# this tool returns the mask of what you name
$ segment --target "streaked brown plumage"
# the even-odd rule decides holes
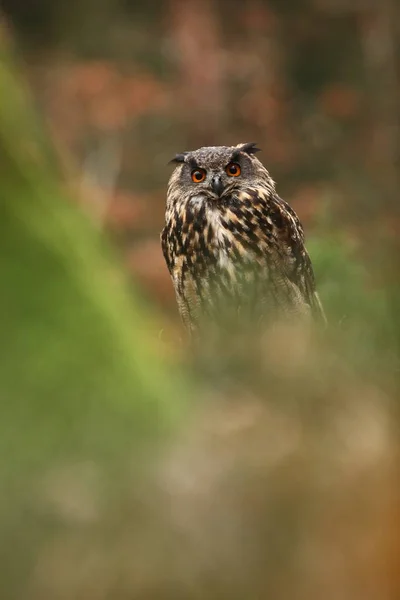
[[[222,322],[228,314],[236,323],[239,315],[254,318],[268,318],[272,315],[309,315],[324,320],[324,313],[316,291],[312,265],[304,244],[303,229],[297,216],[291,207],[277,195],[274,183],[265,167],[254,155],[258,150],[254,144],[240,144],[234,147],[208,147],[176,156],[173,162],[177,165],[171,177],[168,188],[165,226],[161,235],[162,249],[173,283],[181,316],[188,330],[194,333],[203,317]]]

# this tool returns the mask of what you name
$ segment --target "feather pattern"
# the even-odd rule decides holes
[[[304,244],[303,228],[294,210],[277,195],[272,180],[268,179],[254,186],[248,184],[245,189],[235,189],[219,198],[210,197],[203,194],[183,196],[178,192],[173,180],[170,188],[166,214],[166,223],[161,236],[162,249],[174,286],[180,313],[185,324],[190,331],[195,330],[203,316],[218,320],[235,311],[258,319],[277,312],[288,315],[311,315],[320,320],[326,319],[316,291],[313,268]]]

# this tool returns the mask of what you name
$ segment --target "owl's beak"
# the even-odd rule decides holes
[[[219,196],[221,196],[224,190],[224,185],[222,181],[220,176],[214,176],[212,179],[211,183],[211,187],[213,191],[213,192]]]

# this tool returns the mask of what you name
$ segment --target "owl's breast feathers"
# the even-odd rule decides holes
[[[161,236],[162,248],[174,285],[183,322],[191,329],[200,312],[211,315],[217,304],[221,310],[229,299],[239,307],[251,299],[265,310],[274,307],[284,312],[311,313],[317,318],[324,320],[324,313],[315,289],[314,275],[310,259],[304,245],[303,229],[297,216],[291,207],[274,193],[267,189],[249,187],[247,191],[223,198],[219,201],[203,198],[194,198],[173,204],[166,214],[166,224]]]

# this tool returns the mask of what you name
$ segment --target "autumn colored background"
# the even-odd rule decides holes
[[[400,299],[399,210],[400,7],[395,0],[69,0],[1,0],[0,55],[0,359],[0,595],[8,600],[224,600],[267,598],[273,600],[396,600],[400,597],[399,498]],[[193,357],[183,341],[172,287],[159,245],[170,159],[176,152],[211,144],[235,144],[241,141],[256,141],[281,194],[300,214],[330,325],[324,333],[282,328],[241,345],[226,344],[225,352]]]
[[[160,252],[158,236],[162,227],[166,185],[171,169],[166,164],[176,152],[205,145],[235,144],[241,141],[256,141],[263,150],[261,157],[276,180],[282,196],[291,202],[302,218],[309,236],[319,223],[336,227],[355,245],[363,243],[374,261],[372,226],[375,240],[399,233],[398,191],[399,187],[399,8],[394,0],[379,3],[324,0],[263,1],[217,0],[179,0],[138,2],[126,0],[75,0],[65,4],[44,0],[3,0],[3,8],[13,29],[37,103],[53,136],[70,160],[85,189],[84,201],[123,248],[123,259],[151,297],[175,319],[176,313],[172,287]]]

